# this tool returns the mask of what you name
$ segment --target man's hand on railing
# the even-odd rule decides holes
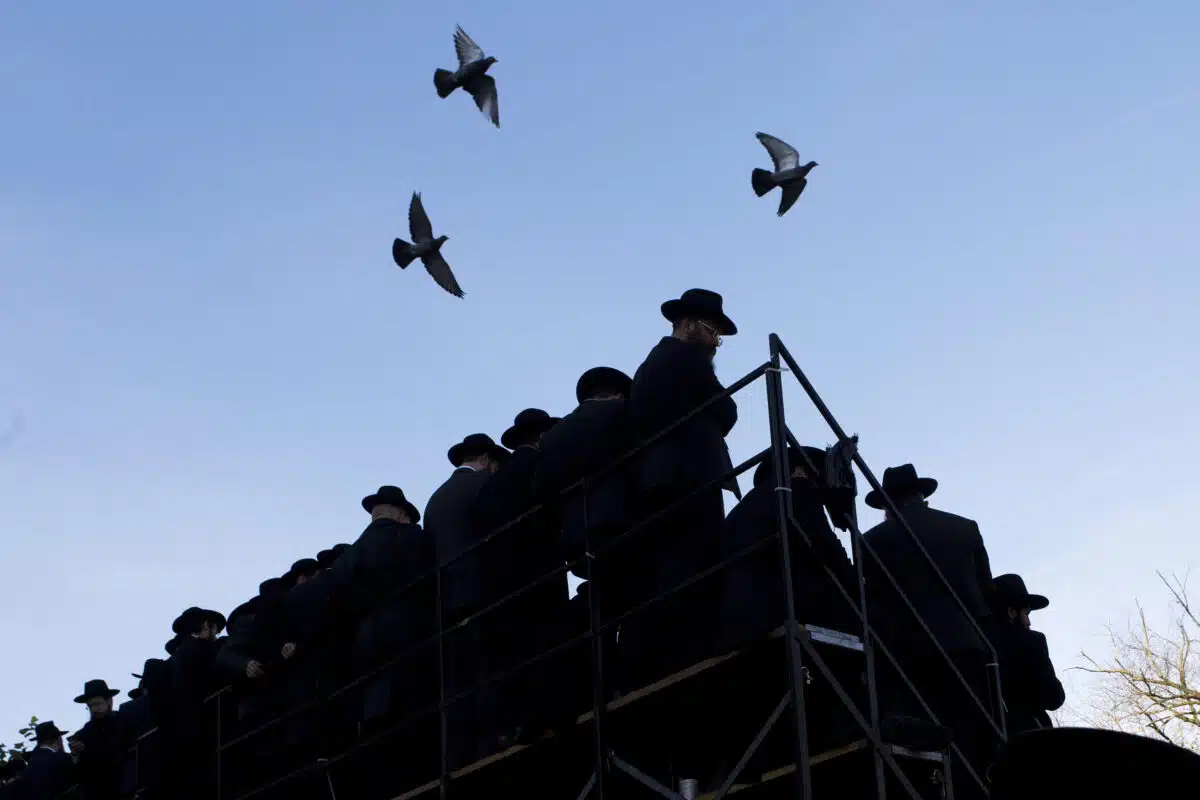
[[[261,664],[255,660],[250,660],[247,664],[245,670],[246,677],[253,679],[261,677],[265,674],[265,672]]]
[[[296,650],[296,643],[288,642],[283,645],[281,649],[281,655],[285,660],[291,658],[294,654]]]

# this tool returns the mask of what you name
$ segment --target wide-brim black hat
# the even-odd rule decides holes
[[[129,690],[127,694],[131,700],[136,700],[141,697],[145,694],[145,690],[139,686],[133,689]]]
[[[109,688],[105,680],[101,679],[93,679],[85,682],[83,693],[73,699],[75,703],[86,703],[91,699],[99,697],[107,698],[111,699],[120,693],[119,690],[114,690]]]
[[[496,461],[503,461],[512,454],[499,445],[489,436],[483,433],[476,433],[466,436],[462,441],[448,449],[447,456],[449,461],[456,468],[461,466],[467,459],[486,454]]]
[[[617,393],[627,398],[631,395],[632,379],[627,374],[615,368],[600,366],[587,370],[578,380],[575,391],[577,402],[582,403],[588,398],[600,393]]]
[[[994,577],[993,582],[997,600],[1004,606],[1010,606],[1014,608],[1026,608],[1031,611],[1045,609],[1049,604],[1049,600],[1044,596],[1028,592],[1023,578],[1017,574],[1005,574]]]
[[[302,558],[293,563],[284,577],[285,583],[294,583],[299,576],[305,576],[310,577],[316,574],[321,568],[317,559],[311,558]]]
[[[345,550],[351,546],[347,544],[339,544],[330,548],[320,551],[317,555],[316,559],[320,568],[325,569],[329,568]]]
[[[412,523],[416,525],[420,520],[420,511],[406,497],[402,489],[395,486],[386,485],[380,487],[376,492],[363,498],[362,507],[369,513],[378,505],[392,505],[404,509],[407,513]]]
[[[682,294],[680,298],[666,301],[661,306],[662,315],[674,325],[680,318],[691,317],[713,324],[722,335],[735,335],[738,331],[736,324],[723,312],[723,297],[718,293],[703,289],[689,289]]]
[[[215,624],[219,631],[224,630],[227,623],[226,617],[218,611],[196,607],[190,607],[180,614],[172,623],[172,632],[178,636],[189,634],[199,626],[207,622]]]
[[[501,443],[505,448],[513,449],[527,442],[531,439],[535,440],[561,420],[561,418],[552,416],[546,411],[536,408],[527,408],[518,413],[514,419],[514,423],[502,434]]]
[[[175,636],[166,643],[164,645],[164,650],[169,656],[173,656],[177,651],[182,642],[181,637]]]
[[[938,480],[927,477],[920,477],[912,464],[906,464],[885,469],[882,482],[882,489],[890,495],[894,492],[902,493],[917,489],[926,498],[932,495],[938,487]],[[876,509],[883,509],[885,505],[879,492],[872,489],[864,498],[864,502],[869,506]]]
[[[264,597],[279,593],[285,589],[285,584],[282,578],[274,577],[262,581],[259,586],[259,596]]]
[[[58,729],[53,721],[40,722],[35,726],[34,733],[35,740],[39,742],[43,742],[52,740],[59,736],[66,736],[71,732]]]
[[[820,485],[824,482],[826,452],[819,448],[808,446],[802,446],[802,450],[807,454],[818,474],[812,478]],[[769,454],[756,468],[753,478],[753,486],[758,487],[771,485],[773,481],[773,456]],[[808,464],[794,447],[788,446],[788,461],[790,470],[800,465],[808,471]]]
[[[1200,755],[1163,741],[1122,732],[1087,728],[1064,727],[1041,729],[1017,735],[1004,747],[992,771],[991,797],[995,800],[1058,800],[1062,798],[1085,798],[1092,800],[1186,796],[1188,786],[1200,786]]]

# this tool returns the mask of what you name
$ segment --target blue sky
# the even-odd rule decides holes
[[[356,536],[366,521],[357,501],[382,483],[399,483],[421,504],[447,473],[446,447],[476,429],[498,434],[523,406],[569,411],[578,374],[601,362],[631,371],[666,328],[657,305],[693,285],[719,290],[742,331],[720,351],[718,373],[730,382],[766,358],[768,333],[780,333],[875,469],[908,460],[943,482],[933,504],[978,519],[998,572],[1019,571],[1053,603],[1037,617],[1061,670],[1084,648],[1102,649],[1106,624],[1124,625],[1138,597],[1161,606],[1154,570],[1183,571],[1200,562],[1200,483],[1186,454],[1197,449],[1200,237],[1200,56],[1194,47],[1200,8],[1190,3],[909,2],[709,4],[673,2],[499,3],[261,2],[200,7],[145,2],[5,4],[0,22],[0,420],[20,415],[21,431],[0,453],[0,582],[9,603],[0,681],[0,740],[32,713],[75,729],[84,715],[70,700],[90,676],[126,691],[145,657],[160,655],[174,615],[191,603],[229,610],[296,558]],[[494,130],[464,97],[436,98],[431,70],[452,64],[456,22],[497,58],[502,130]],[[400,272],[389,259],[413,190],[419,190],[467,297],[458,301],[417,269]],[[754,131],[782,136],[819,164],[800,203],[782,220],[749,189],[749,170],[768,163]],[[734,454],[746,457],[766,443],[762,384],[740,399]],[[800,437],[824,445],[830,435],[796,389],[789,389],[789,420]]]

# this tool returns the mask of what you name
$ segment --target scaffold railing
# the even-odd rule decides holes
[[[768,445],[757,454],[603,542],[586,541],[583,554],[558,565],[525,586],[513,590],[452,625],[443,625],[441,582],[447,568],[475,555],[549,507],[537,505],[413,580],[376,598],[376,607],[433,586],[436,608],[430,634],[386,662],[331,688],[318,686],[309,699],[258,725],[231,732],[230,714],[223,709],[241,690],[231,683],[206,698],[213,735],[210,757],[217,800],[253,800],[306,777],[318,778],[336,800],[334,774],[339,765],[371,749],[396,732],[437,714],[440,764],[437,776],[407,790],[400,799],[436,793],[445,800],[455,780],[487,768],[487,763],[453,767],[448,756],[448,709],[458,702],[576,647],[588,647],[591,706],[574,720],[576,727],[591,726],[590,769],[580,773],[578,799],[618,797],[608,786],[617,773],[664,797],[682,799],[682,795],[623,756],[608,716],[638,701],[639,691],[615,698],[608,683],[605,642],[626,621],[769,548],[777,550],[786,601],[782,625],[772,636],[784,643],[787,689],[716,790],[707,797],[719,800],[733,791],[752,757],[790,708],[791,763],[778,766],[792,777],[794,798],[812,799],[811,767],[830,759],[829,753],[811,754],[806,688],[815,668],[859,730],[863,740],[855,751],[869,752],[874,795],[882,799],[892,784],[913,800],[923,797],[897,760],[905,749],[883,739],[876,676],[879,653],[935,725],[940,722],[897,657],[871,626],[864,563],[870,557],[923,631],[928,649],[942,659],[1000,744],[1006,737],[996,653],[986,635],[857,450],[857,436],[849,438],[778,335],[769,337],[769,359],[715,396],[592,475],[567,487],[559,497],[586,490],[595,482],[631,465],[641,454],[718,401],[734,395],[761,379],[765,380],[770,432]],[[814,473],[818,472],[786,423],[782,374],[793,374],[835,438],[832,448],[853,463],[906,533],[956,608],[967,618],[987,648],[989,698],[979,697],[860,530],[852,513],[846,521],[856,585],[844,586],[827,563],[822,565],[832,587],[857,621],[858,632],[843,631],[862,653],[863,709],[818,647],[830,634],[803,622],[805,610],[797,607],[794,563],[812,551],[812,540],[796,518],[790,500],[789,443]],[[655,523],[706,491],[713,491],[769,459],[776,502],[776,531],[610,619],[601,612],[595,564],[615,547],[651,531]],[[366,683],[437,648],[438,696],[391,724],[334,752],[322,752],[252,788],[242,786],[229,762],[231,752],[306,714],[321,713]],[[446,637],[505,608],[549,580],[564,581],[568,571],[587,581],[587,629],[518,664],[499,671],[471,687],[452,693],[446,685]],[[986,797],[987,779],[954,742],[949,742],[942,766],[947,796],[953,798],[950,775],[964,775]],[[153,730],[140,737],[129,753],[137,773],[143,747],[158,734]],[[795,552],[793,539],[804,544],[804,552]]]

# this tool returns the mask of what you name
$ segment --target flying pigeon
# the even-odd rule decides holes
[[[799,154],[791,145],[771,135],[759,132],[755,135],[767,150],[774,164],[774,172],[756,168],[752,172],[752,186],[757,196],[762,197],[777,186],[781,188],[782,194],[777,215],[782,217],[797,200],[807,184],[807,174],[818,164],[813,160],[802,166],[799,165]]]
[[[480,111],[491,120],[495,126],[499,128],[499,117],[496,84],[494,78],[486,74],[491,65],[497,61],[494,57],[486,56],[483,51],[459,25],[454,34],[455,47],[459,63],[456,71],[437,69],[434,74],[434,83],[439,97],[446,98],[457,88],[461,87],[471,95]]]
[[[431,223],[424,209],[419,192],[414,192],[409,208],[409,228],[413,243],[409,243],[399,238],[395,239],[393,245],[393,257],[396,264],[402,269],[406,269],[415,259],[420,258],[425,267],[436,283],[448,292],[459,298],[464,297],[464,293],[454,277],[450,267],[441,254],[440,249],[448,237],[444,235],[434,238]]]

